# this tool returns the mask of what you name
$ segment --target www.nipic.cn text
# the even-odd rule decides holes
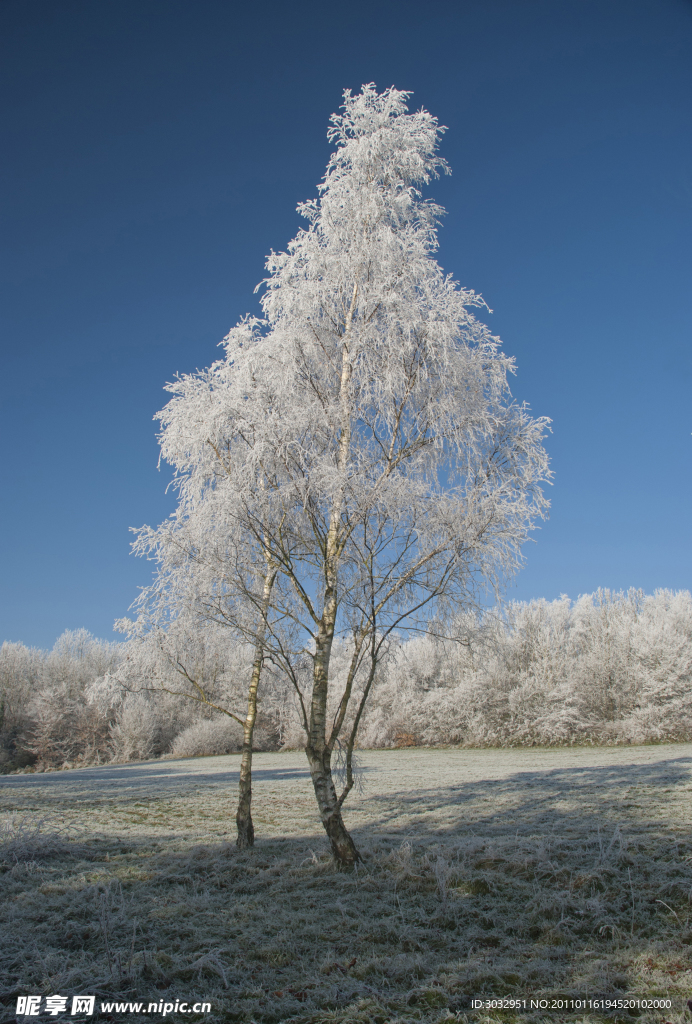
[[[101,1013],[140,1013],[165,1016],[174,1013],[196,1013],[206,1014],[211,1012],[211,1002],[190,1001],[161,1002],[103,1002],[99,1004]],[[40,995],[18,996],[16,1010],[17,1016],[38,1016],[42,1011],[53,1016],[67,1012],[70,997],[58,995],[48,996],[44,1001]],[[96,1007],[96,997],[89,995],[72,996],[70,1015],[84,1014],[89,1016],[94,1014]]]

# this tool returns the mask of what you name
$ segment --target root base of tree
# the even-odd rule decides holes
[[[240,819],[236,818],[237,828],[237,833],[236,846],[240,849],[246,849],[254,846],[254,829],[252,819]]]
[[[340,869],[351,869],[359,862],[363,861],[350,835],[343,824],[340,812],[329,818],[325,823],[325,830],[329,838],[332,852],[336,863]]]

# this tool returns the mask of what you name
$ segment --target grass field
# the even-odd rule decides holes
[[[692,1021],[685,1002],[692,997],[692,835],[690,831],[692,745],[538,750],[407,750],[363,752],[363,789],[347,802],[345,815],[365,860],[352,874],[335,871],[318,821],[303,754],[257,754],[255,766],[256,847],[240,854],[232,843],[238,757],[170,761],[1,778],[2,842],[1,976],[3,1021],[13,1020],[16,995],[95,993],[98,1004],[111,998],[142,1002],[210,1001],[212,1021],[381,1022],[603,1020]],[[671,1009],[600,1009],[599,1000],[671,999]],[[471,999],[526,1000],[526,1009],[473,1009]],[[583,1007],[550,1009],[558,1000],[592,1001]],[[153,1017],[130,1012],[110,1019],[149,1021]],[[193,1021],[200,1015],[180,1013],[175,1019]],[[547,1000],[547,1007],[531,1007],[530,1000]]]

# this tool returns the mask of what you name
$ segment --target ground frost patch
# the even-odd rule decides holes
[[[634,1019],[681,1022],[692,991],[692,839],[689,828],[691,746],[678,745],[614,750],[504,751],[415,750],[363,752],[365,787],[345,812],[365,861],[351,874],[335,870],[316,822],[307,774],[300,755],[263,755],[256,760],[256,849],[241,853],[233,846],[232,817],[238,759],[220,758],[129,766],[3,779],[5,827],[0,844],[2,900],[0,982],[8,1011],[18,994],[95,992],[99,999],[170,1001],[189,998],[212,1001],[214,1021],[389,1022]],[[471,999],[672,999],[671,1010],[548,1012],[473,1011]]]

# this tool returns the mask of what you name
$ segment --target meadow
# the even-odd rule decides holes
[[[101,766],[53,773],[5,776],[1,779],[1,989],[5,1020],[13,1020],[17,995],[95,993],[99,1004],[112,998],[141,1002],[210,1001],[212,1021],[360,1024],[375,1022],[627,1020],[683,1022],[692,993],[692,837],[690,833],[692,743],[633,747],[522,749],[404,749],[360,752],[362,789],[350,797],[344,813],[364,860],[352,873],[335,870],[319,823],[303,753],[263,753],[255,757],[254,814],[257,838],[254,850],[240,853],[233,844],[238,755]],[[526,1007],[474,1008],[473,1000],[526,1000]],[[152,1017],[134,1012],[110,1018],[144,1022]],[[651,999],[672,1001],[669,1010],[640,1005]],[[636,1005],[601,1008],[600,1000],[629,1001]]]

